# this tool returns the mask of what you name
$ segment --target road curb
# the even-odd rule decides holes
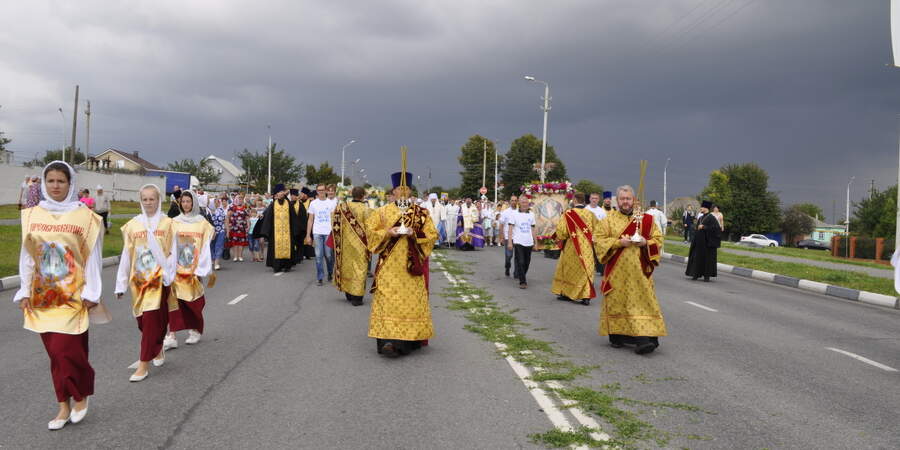
[[[900,310],[900,300],[896,297],[838,286],[761,271],[719,263],[717,263],[717,271],[771,283],[805,290],[839,298],[868,304]],[[687,263],[687,257],[663,252],[662,258],[682,263]]]
[[[17,275],[11,276],[0,278],[0,292],[19,288],[21,285],[20,277]],[[114,256],[103,258],[102,262],[103,268],[116,265],[120,262],[119,261],[120,257],[118,256]]]

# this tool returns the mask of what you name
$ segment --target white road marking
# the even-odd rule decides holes
[[[696,307],[712,312],[718,312],[718,310],[709,307],[690,301],[685,301],[685,303],[689,304]]]
[[[573,431],[572,426],[562,413],[556,406],[539,384],[532,381],[528,378],[532,375],[525,366],[518,362],[510,356],[505,356],[506,360],[516,374],[525,385],[538,404],[556,428],[568,432]],[[494,343],[501,351],[506,351],[506,346],[501,343]]]
[[[244,299],[249,295],[247,294],[244,294],[240,295],[226,304],[230,305],[234,305],[238,303]]]
[[[282,275],[286,272],[278,272],[273,275],[276,277],[282,276]]]
[[[577,402],[564,398],[557,392],[564,387],[557,382],[558,381],[550,380],[545,383],[551,388],[556,391],[557,396],[563,404],[582,425],[589,428],[600,430],[600,425],[591,417],[586,414],[579,408],[575,406]],[[608,434],[601,432],[593,432],[589,435],[594,439],[600,441],[606,441],[610,440],[610,436]]]
[[[835,348],[830,347],[826,347],[826,349],[845,355],[865,363],[876,367],[889,372],[898,372],[898,370],[894,368],[877,362],[853,353],[843,350]]]

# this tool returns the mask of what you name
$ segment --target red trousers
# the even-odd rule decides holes
[[[164,301],[160,309],[142,312],[142,315],[136,318],[138,327],[141,332],[140,357],[140,361],[147,362],[158,356],[162,349],[168,323],[169,315]]]
[[[204,327],[204,323],[202,311],[205,305],[205,296],[203,296],[193,301],[185,301],[178,298],[178,309],[174,311],[169,311],[169,331],[174,332],[182,330],[191,329],[196,330],[202,334]]]
[[[40,333],[41,338],[50,359],[51,375],[58,402],[65,402],[72,398],[76,401],[81,401],[86,397],[94,394],[94,381],[95,373],[88,360],[89,347],[88,330],[79,335],[73,335],[51,332]]]

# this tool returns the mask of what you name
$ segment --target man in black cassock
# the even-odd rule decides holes
[[[304,215],[302,228],[304,235],[300,237],[299,241],[301,246],[301,253],[300,258],[311,260],[315,258],[315,249],[313,245],[308,245],[304,243],[305,234],[307,225],[307,215]],[[300,199],[304,207],[304,211],[308,211],[308,209],[312,200],[317,197],[316,191],[311,190],[307,187],[303,187],[300,191]]]
[[[717,249],[721,244],[721,228],[716,217],[709,212],[713,204],[709,201],[703,201],[700,208],[701,216],[697,221],[696,227],[690,249],[686,275],[695,280],[702,276],[707,283],[711,278],[717,276]]]
[[[305,206],[300,195],[300,191],[292,188],[290,191],[290,199],[293,211],[299,224],[299,234],[293,236],[294,253],[293,264],[298,264],[302,263],[303,257],[303,243],[305,235],[307,223],[307,214]]]
[[[286,196],[288,192],[283,184],[277,184],[273,191],[274,199],[265,211],[258,234],[266,238],[268,243],[267,248],[266,265],[273,268],[274,272],[290,272],[296,257],[297,243],[297,236],[300,236],[300,223],[292,203]],[[287,222],[275,223],[279,220],[275,207],[287,209]],[[276,253],[279,248],[288,250],[281,258],[276,258]],[[280,229],[287,226],[287,235],[276,233],[276,225]],[[281,239],[288,239],[287,243],[282,243]]]

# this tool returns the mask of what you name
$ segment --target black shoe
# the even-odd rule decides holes
[[[587,305],[586,306],[590,305],[590,299],[583,299],[579,302],[583,305]]]
[[[692,281],[696,281],[699,277],[700,276],[693,276],[692,279]]]
[[[705,276],[704,278],[704,282],[710,282],[710,278],[709,276]]]
[[[323,282],[320,278],[317,282],[317,286],[323,286]]]
[[[392,342],[388,342],[382,346],[378,351],[378,353],[389,357],[394,357],[398,356],[397,350]]]
[[[558,295],[557,298],[557,300],[564,301],[569,301],[570,299],[564,295]]]
[[[327,278],[330,283],[332,280],[332,275],[329,274]]]
[[[658,346],[658,341],[646,337],[636,338],[636,347],[634,351],[635,353],[640,355],[652,353]]]
[[[522,282],[522,283],[519,284],[519,288],[522,289],[527,289],[527,283]]]
[[[363,301],[362,298],[357,299],[351,300],[351,305],[355,306],[359,306],[363,305]]]
[[[505,271],[505,275],[506,277],[510,277],[510,273],[508,269],[506,270]]]

